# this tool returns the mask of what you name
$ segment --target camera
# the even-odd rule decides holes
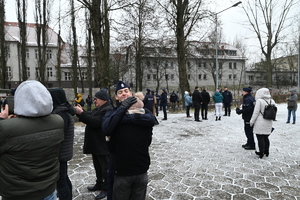
[[[9,107],[9,115],[14,114],[14,96],[7,96],[6,99],[6,101]]]

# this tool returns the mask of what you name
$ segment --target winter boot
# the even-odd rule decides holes
[[[217,116],[215,121],[218,121],[218,117]]]
[[[221,120],[221,116],[219,116],[218,120]]]

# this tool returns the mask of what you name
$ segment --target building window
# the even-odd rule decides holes
[[[223,64],[221,63],[219,63],[219,69],[222,69]]]
[[[31,68],[27,67],[27,77],[30,77],[30,69]]]
[[[205,80],[207,80],[207,75],[205,73],[203,76],[204,81]]]
[[[190,69],[191,65],[189,61],[187,63],[188,68]]]
[[[169,80],[169,78],[168,74],[165,74],[165,80]]]
[[[236,63],[232,64],[235,66],[232,68],[237,69],[237,64]]]
[[[35,59],[38,59],[38,49],[35,49]]]
[[[149,74],[147,74],[147,80],[151,80],[151,75]]]
[[[233,63],[229,62],[229,69],[232,69],[232,64]]]
[[[48,67],[47,70],[47,77],[52,77],[53,76],[52,69],[53,68]]]
[[[29,49],[26,49],[26,58],[29,59]]]
[[[11,54],[10,50],[10,46],[7,46],[7,55],[9,59],[10,57],[10,52]]]
[[[198,77],[200,81],[202,78],[202,74],[199,74]]]
[[[206,62],[204,62],[203,65],[204,68],[208,67],[207,66]]]
[[[46,53],[47,59],[52,59],[52,50],[46,50]]]
[[[199,62],[198,65],[199,68],[201,68],[201,64],[203,63]]]
[[[171,80],[174,80],[174,74],[171,74]]]
[[[87,72],[83,71],[81,73],[82,80],[87,80]]]
[[[165,68],[168,68],[168,63],[165,63]]]
[[[157,78],[156,74],[151,75],[153,76],[153,80],[157,80]]]
[[[35,74],[37,79],[38,77],[39,79],[39,68],[36,68]]]
[[[174,66],[174,63],[172,61],[171,63],[171,67],[173,70]]]
[[[11,79],[12,77],[11,67],[9,66],[7,66],[7,75],[8,79]]]
[[[189,73],[187,76],[188,80],[192,79],[191,78],[191,75]]]
[[[64,72],[65,76],[65,80],[67,81],[71,80],[71,73],[69,72]]]
[[[251,75],[247,77],[250,79],[248,80],[253,81],[254,80],[254,76]]]
[[[233,79],[237,79],[237,75],[235,73],[233,76]]]
[[[232,75],[230,73],[229,75],[229,80],[233,79],[232,78]]]
[[[147,67],[150,67],[151,64],[149,60],[147,60],[146,63]]]

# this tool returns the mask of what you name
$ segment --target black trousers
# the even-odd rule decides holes
[[[252,146],[250,147],[255,147],[254,137],[253,132],[253,127],[250,126],[250,122],[248,122],[244,121],[244,128],[245,134],[247,138],[247,145]]]
[[[256,134],[256,135],[258,142],[259,152],[264,153],[269,153],[269,147],[270,146],[269,137],[268,139],[269,135],[262,135]]]
[[[166,106],[162,106],[163,113],[164,115],[164,119],[168,119],[167,118]]]
[[[202,104],[201,109],[201,113],[202,119],[207,119],[208,105]]]
[[[194,115],[195,121],[199,121],[199,117],[200,107],[202,106],[198,105],[194,105]]]
[[[230,116],[231,110],[231,104],[229,103],[224,103],[225,115],[228,116],[226,115]]]
[[[97,180],[96,181],[96,187],[100,189],[98,190],[102,190],[107,191],[107,176],[108,164],[109,156],[107,155],[92,155],[94,168],[95,168],[96,176]]]
[[[190,106],[186,106],[186,114],[188,118],[190,115]]]

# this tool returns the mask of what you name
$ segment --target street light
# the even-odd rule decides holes
[[[218,25],[217,19],[217,15],[233,7],[235,7],[242,3],[240,0],[239,2],[238,2],[227,8],[223,10],[216,13],[215,12],[216,27],[215,25],[216,39],[215,43],[216,63],[216,91],[218,88],[218,80],[219,72],[218,74],[219,69],[218,56],[218,36],[217,23]]]

